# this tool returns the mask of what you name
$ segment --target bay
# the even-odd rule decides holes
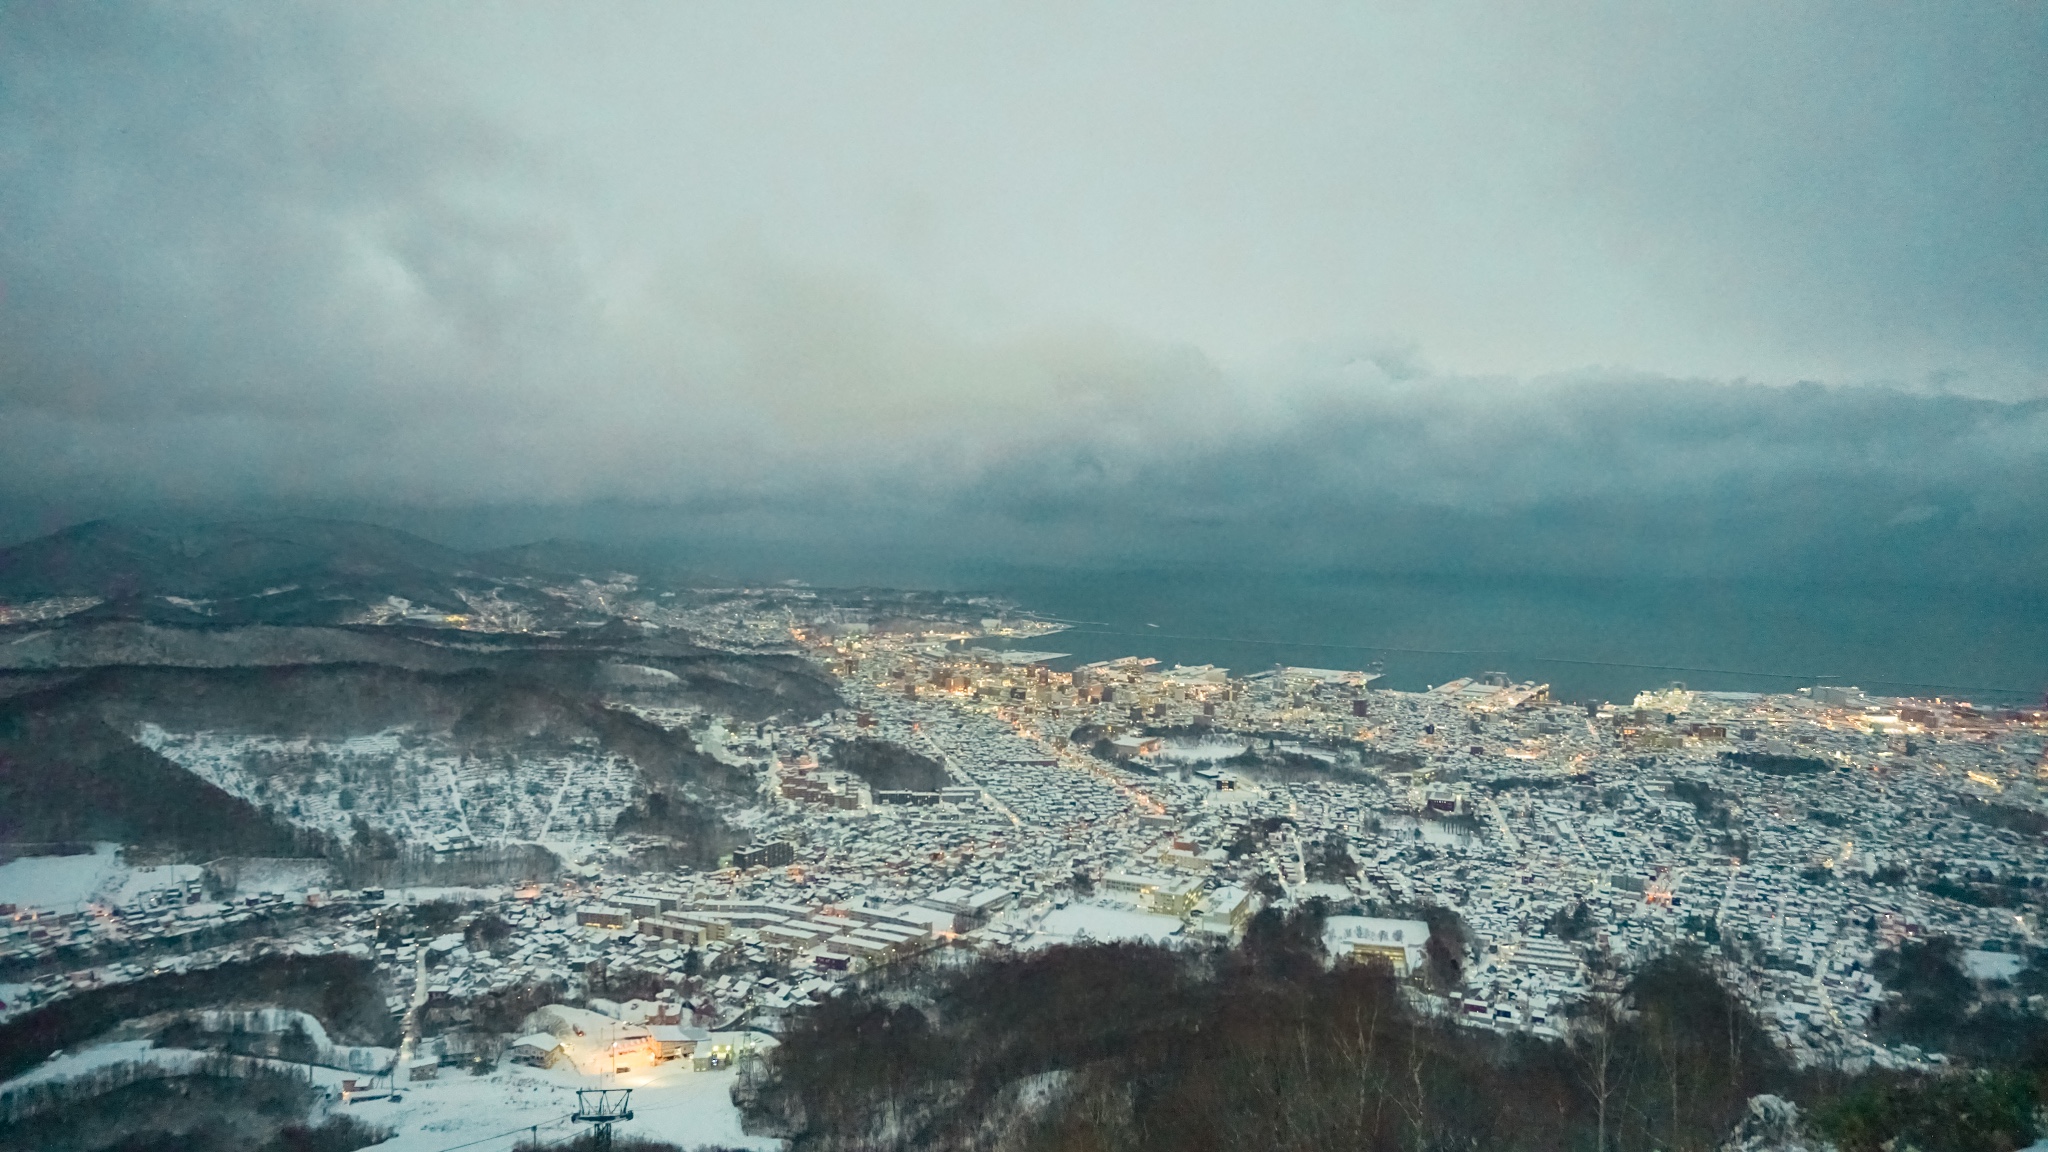
[[[1010,569],[979,572],[973,582],[1070,627],[1058,635],[1013,645],[1071,653],[1069,664],[1129,655],[1154,657],[1169,664],[1219,664],[1243,676],[1279,664],[1384,670],[1383,686],[1412,690],[1487,671],[1550,684],[1554,698],[1627,701],[1638,691],[1680,682],[1699,690],[1784,692],[1820,683],[1857,685],[1875,694],[1944,696],[2008,704],[2040,700],[2048,679],[2048,615],[2038,591],[1877,585],[1802,585],[1673,580],[1605,581],[1398,576],[1364,573],[1172,568],[1107,571]]]

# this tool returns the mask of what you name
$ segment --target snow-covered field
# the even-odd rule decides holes
[[[736,1075],[735,1071],[695,1072],[670,1062],[650,1071],[606,1078],[587,1077],[562,1069],[505,1068],[482,1077],[447,1070],[435,1081],[400,1085],[401,1102],[370,1101],[349,1106],[352,1116],[396,1130],[392,1140],[378,1145],[379,1152],[432,1152],[473,1141],[474,1152],[507,1152],[537,1134],[543,1142],[571,1135],[578,1126],[567,1119],[576,1109],[576,1088],[632,1088],[633,1120],[616,1126],[617,1134],[669,1142],[686,1149],[707,1145],[770,1150],[782,1148],[781,1141],[745,1135],[730,1095]]]
[[[120,862],[115,844],[98,844],[94,853],[87,855],[24,857],[0,866],[0,902],[60,911],[71,911],[83,905],[95,891],[119,878],[126,869]]]
[[[1161,759],[1184,763],[1211,763],[1242,754],[1246,749],[1246,741],[1206,738],[1198,740],[1173,739],[1164,742],[1158,755]]]
[[[668,1142],[689,1150],[703,1145],[770,1150],[782,1148],[779,1140],[745,1135],[730,1096],[736,1071],[696,1072],[670,1062],[651,1070],[610,1077],[586,1077],[561,1068],[544,1070],[510,1066],[481,1077],[445,1069],[438,1080],[399,1084],[400,1101],[367,1100],[352,1104],[338,1103],[341,1081],[352,1074],[322,1067],[311,1068],[312,1082],[336,1097],[331,1109],[393,1131],[392,1139],[376,1146],[382,1152],[437,1152],[459,1144],[479,1152],[508,1152],[536,1135],[545,1143],[572,1135],[578,1126],[569,1120],[576,1108],[578,1088],[632,1088],[633,1120],[616,1126],[617,1133]],[[176,1072],[192,1069],[205,1055],[191,1050],[155,1048],[147,1041],[125,1041],[99,1045],[55,1057],[26,1074],[0,1085],[0,1098],[31,1085],[67,1080],[119,1064],[150,1063]]]
[[[622,809],[631,801],[638,773],[629,760],[597,750],[550,755],[477,757],[455,753],[432,738],[400,730],[336,741],[199,732],[174,733],[146,724],[137,736],[139,742],[226,791],[297,823],[347,839],[356,818],[405,842],[450,847],[537,843],[568,851],[603,840]]]
[[[1053,911],[1046,915],[1029,943],[1042,947],[1065,943],[1132,941],[1161,944],[1181,931],[1183,926],[1179,919],[1105,904],[1077,903]]]
[[[22,857],[0,866],[0,903],[57,912],[75,911],[91,903],[124,908],[144,901],[151,893],[176,888],[200,878],[201,869],[195,865],[168,865],[144,868],[130,867],[121,861],[118,844],[101,842],[90,855]]]
[[[1961,957],[1965,971],[1972,979],[1979,980],[2009,979],[2025,967],[2025,957],[2016,953],[1971,950],[1963,952]]]

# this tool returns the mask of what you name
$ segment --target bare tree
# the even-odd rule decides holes
[[[1580,1077],[1595,1105],[1596,1119],[1596,1152],[1607,1152],[1610,1117],[1610,1104],[1618,1087],[1616,1063],[1619,1024],[1617,999],[1612,992],[1600,991],[1586,997],[1571,1024],[1570,1046],[1578,1061]]]

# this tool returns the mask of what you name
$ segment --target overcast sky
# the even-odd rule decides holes
[[[1831,548],[1892,573],[2011,574],[2048,554],[2048,7],[2040,4],[786,5],[95,5],[0,5],[0,530],[14,538],[111,511],[359,510],[443,525],[495,509],[498,527],[631,524],[631,531],[1105,555],[1152,535],[1187,557],[1250,548],[1320,561],[1428,565],[1495,550],[1568,567],[1600,540],[1609,564],[1702,549],[1690,568],[1826,562]]]

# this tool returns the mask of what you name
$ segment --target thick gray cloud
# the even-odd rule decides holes
[[[898,8],[50,5],[14,5],[0,15],[0,492],[12,536],[122,509],[366,509],[441,524],[494,507],[503,526],[605,523],[733,541],[984,550],[988,555],[1244,555],[1401,566],[1830,571],[2004,579],[2042,560],[2048,371],[2048,16],[2040,6],[1641,6],[1379,5]]]

